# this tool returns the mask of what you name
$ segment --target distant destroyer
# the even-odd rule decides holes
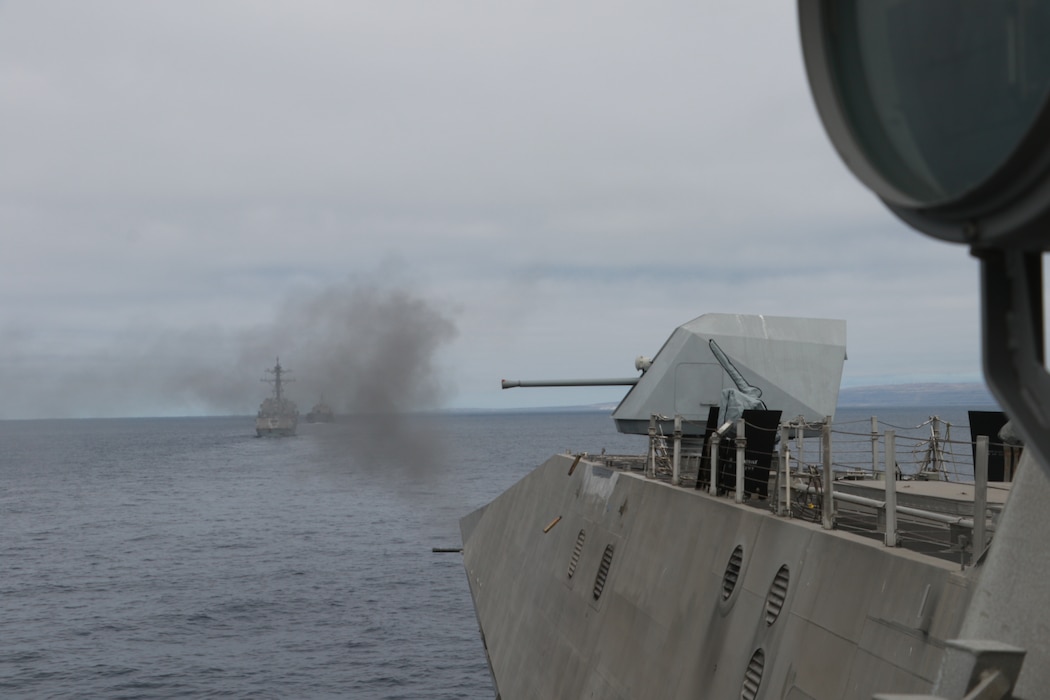
[[[275,366],[267,371],[267,375],[260,380],[270,384],[274,387],[274,394],[263,401],[257,414],[256,429],[257,437],[279,437],[294,436],[296,433],[299,415],[296,403],[284,397],[283,392],[283,385],[294,380],[284,377],[287,371],[282,368],[278,357]]]
[[[331,423],[334,419],[334,411],[324,400],[323,395],[320,401],[312,407],[305,417],[307,423]]]

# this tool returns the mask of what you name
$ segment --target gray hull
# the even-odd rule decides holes
[[[957,637],[972,593],[977,569],[960,570],[960,564],[882,545],[878,541],[802,521],[776,517],[768,511],[582,460],[573,468],[574,456],[561,454],[550,459],[488,505],[461,520],[465,566],[498,697],[504,700],[543,698],[851,698],[870,700],[874,692],[927,693],[934,685],[947,640]]]
[[[296,435],[296,429],[294,428],[279,429],[261,428],[257,428],[257,437],[290,437]]]
[[[256,422],[256,429],[257,437],[282,437],[295,436],[297,429],[297,417],[291,417],[271,418],[259,417]]]

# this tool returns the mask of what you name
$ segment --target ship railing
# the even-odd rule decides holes
[[[973,564],[987,548],[997,520],[997,513],[988,509],[988,436],[979,436],[976,441],[976,458],[974,462],[973,500],[968,503],[971,515],[944,512],[899,504],[897,497],[899,485],[904,482],[896,477],[877,479],[883,486],[882,498],[849,493],[842,488],[824,489],[819,479],[814,483],[812,466],[796,464],[792,470],[790,450],[786,451],[784,473],[786,511],[781,513],[791,518],[795,513],[805,514],[815,506],[825,528],[857,528],[860,521],[857,513],[870,512],[876,515],[874,526],[883,536],[883,541],[886,547],[910,546],[916,548],[943,548],[943,539],[939,536],[947,527],[950,547],[940,553],[956,552],[962,566]],[[887,456],[893,457],[896,449],[894,430],[886,430],[883,436]],[[920,523],[931,523],[941,527],[933,529],[918,526],[902,527],[902,519]],[[810,475],[810,480],[799,479],[800,473]],[[840,479],[844,487],[849,479]],[[797,492],[791,493],[792,484]],[[848,506],[860,506],[859,510]]]
[[[988,507],[988,437],[978,437],[974,443],[951,440],[951,425],[934,417],[910,431],[929,429],[929,436],[899,436],[896,426],[880,429],[877,419],[871,419],[871,433],[833,427],[831,419],[814,423],[800,417],[780,424],[777,451],[765,455],[774,465],[764,503],[781,517],[809,519],[828,529],[880,532],[885,546],[937,549],[942,553],[957,552],[964,566],[977,560],[988,544],[998,516],[998,506]],[[649,449],[642,466],[647,477],[704,490],[715,496],[731,495],[737,503],[759,503],[745,478],[747,434],[757,428],[739,420],[731,428],[709,433],[705,441],[683,436],[687,420],[675,415],[673,434],[663,435],[659,426],[668,422],[667,417],[654,415],[650,422]],[[974,500],[965,503],[966,514],[943,512],[897,503],[897,482],[934,480],[973,484]],[[842,460],[843,452],[857,452],[859,444],[872,455],[870,464]],[[868,481],[867,496],[845,491],[849,481]],[[883,483],[881,492],[870,488],[872,480]],[[944,549],[943,530],[948,529],[949,549]],[[823,484],[841,484],[837,488],[825,489]],[[819,437],[819,445],[812,446],[812,437]],[[837,442],[835,454],[832,450],[833,434]],[[735,478],[720,478],[735,471]]]
[[[975,442],[971,440],[956,440],[952,436],[953,424],[933,415],[917,426],[902,426],[879,422],[877,417],[855,421],[835,423],[832,430],[835,436],[835,472],[853,472],[855,478],[883,478],[885,461],[880,458],[880,446],[884,446],[883,434],[888,428],[895,431],[898,449],[893,464],[897,478],[912,480],[931,480],[970,483],[974,477]],[[1001,450],[1004,469],[1002,481],[1011,481],[1022,449],[1008,444],[990,435],[996,451]],[[870,429],[865,431],[859,426],[870,422]]]

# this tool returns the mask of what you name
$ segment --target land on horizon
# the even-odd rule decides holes
[[[941,383],[929,382],[842,388],[839,393],[838,408],[866,408],[870,407],[891,408],[918,407],[966,407],[976,409],[998,409],[998,404],[984,383]],[[585,405],[554,405],[539,407],[525,407],[458,409],[449,411],[459,413],[486,412],[519,413],[527,412],[576,411],[611,411],[615,409],[618,401]]]
[[[868,408],[963,407],[975,410],[999,410],[998,403],[983,383],[936,383],[932,382],[841,388],[837,408]],[[423,410],[395,411],[394,413],[450,414],[499,414],[559,412],[611,412],[618,406],[618,400],[591,404],[528,406],[434,408]],[[8,418],[3,421],[43,420],[116,419],[133,418],[146,419],[178,417],[183,418],[248,417],[255,414],[234,414],[188,413],[182,414],[68,416]],[[366,415],[358,412],[352,415]]]

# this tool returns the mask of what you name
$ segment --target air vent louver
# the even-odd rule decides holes
[[[574,574],[580,558],[586,535],[585,530],[581,529],[579,532],[571,557],[567,572],[567,576],[571,579]]]
[[[766,621],[767,625],[772,625],[777,619],[784,605],[787,595],[789,580],[789,571],[787,566],[783,564],[778,571],[772,583],[766,599]]]
[[[764,667],[764,653],[762,649],[758,649],[754,653],[748,665],[745,675],[741,696],[742,700],[756,700],[761,683]]]
[[[738,545],[734,550],[727,565],[723,579],[722,600],[728,600],[735,588],[741,571],[743,556],[743,551],[742,546]]]
[[[595,600],[599,599],[604,588],[613,556],[613,545],[609,543],[604,550],[601,562],[595,581],[593,592],[593,596]]]

